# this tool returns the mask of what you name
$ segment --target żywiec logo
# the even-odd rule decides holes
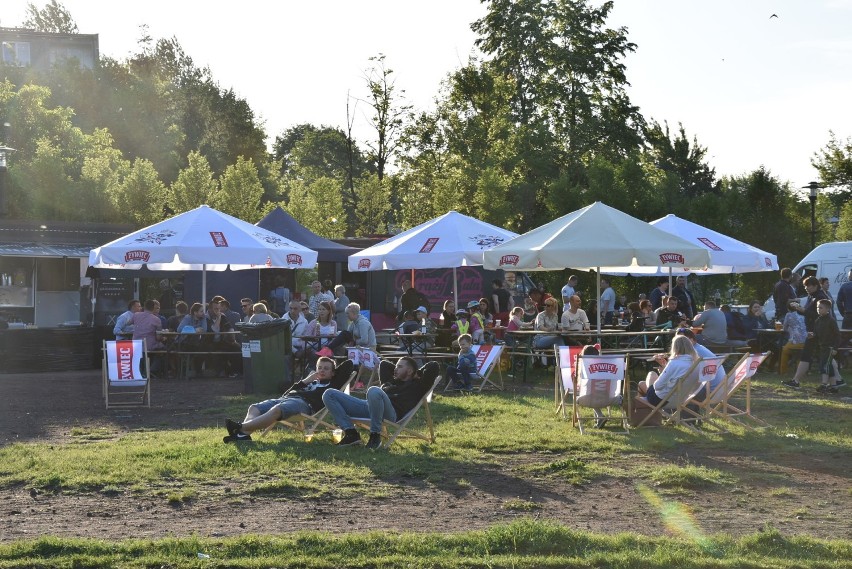
[[[134,351],[132,342],[117,342],[118,370],[118,380],[130,380],[134,379],[133,368],[133,359]]]
[[[500,260],[499,265],[510,265],[517,266],[519,262],[519,255],[503,255]]]
[[[605,373],[616,374],[618,370],[617,365],[610,363],[596,363],[589,365],[589,373]]]
[[[287,255],[287,258],[286,258],[288,265],[295,265],[302,266],[302,257],[298,254],[292,253]]]
[[[210,232],[211,237],[213,241],[215,247],[228,247],[227,240],[222,232]]]
[[[440,238],[428,238],[422,247],[419,252],[422,253],[427,253],[431,252],[437,243]]]
[[[755,360],[751,362],[749,366],[749,371],[753,371],[757,370],[760,364],[760,362],[756,360]]]
[[[663,253],[659,255],[660,260],[663,265],[671,263],[684,264],[684,256],[678,253]]]
[[[369,258],[366,258],[359,260],[358,267],[359,270],[364,269],[366,270],[370,268],[371,264],[371,260]]]
[[[126,263],[139,262],[143,262],[148,263],[150,256],[150,252],[143,250],[135,250],[131,251],[126,251],[124,259]]]
[[[704,366],[702,373],[704,375],[715,375],[717,370],[717,365],[715,364],[711,364]]]
[[[765,266],[770,268],[772,267],[772,263],[770,258],[766,257],[764,258]]]

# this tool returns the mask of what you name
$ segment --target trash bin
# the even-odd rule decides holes
[[[242,333],[243,372],[246,393],[281,394],[292,382],[291,372],[292,368],[291,329],[289,320],[276,319],[270,321],[255,323],[236,323],[235,328]]]

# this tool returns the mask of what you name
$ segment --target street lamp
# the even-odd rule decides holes
[[[811,181],[808,185],[803,187],[803,189],[809,189],[809,198],[811,206],[811,249],[815,248],[816,223],[815,212],[815,208],[818,191],[821,187],[817,182]]]

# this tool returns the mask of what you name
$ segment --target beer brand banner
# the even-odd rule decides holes
[[[478,374],[483,375],[487,373],[493,363],[498,360],[502,351],[503,347],[502,345],[472,345],[472,351],[476,354],[477,370]]]
[[[559,365],[563,387],[566,392],[573,392],[573,382],[572,378],[577,357],[582,350],[582,346],[559,346]]]
[[[126,340],[120,341],[107,342],[106,349],[108,368],[108,377],[111,382],[124,382],[144,380],[145,379],[141,371],[141,362],[143,354],[143,341],[139,340]]]

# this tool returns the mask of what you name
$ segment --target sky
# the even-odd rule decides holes
[[[780,180],[798,188],[819,177],[809,161],[827,143],[832,130],[842,141],[852,135],[852,0],[617,0],[607,25],[627,28],[628,39],[638,46],[625,60],[631,100],[648,120],[667,121],[674,132],[679,123],[707,149],[707,160],[718,176],[745,175],[762,165]],[[362,98],[366,96],[365,76],[371,57],[382,53],[407,101],[418,110],[430,110],[443,80],[476,53],[470,23],[486,13],[480,0],[314,0],[310,2],[256,0],[238,4],[216,0],[147,0],[143,3],[118,0],[64,0],[81,33],[99,33],[100,54],[121,60],[137,51],[142,24],[153,38],[175,37],[197,66],[208,66],[217,82],[246,100],[262,122],[271,142],[286,129],[300,123],[345,127],[347,97]],[[23,21],[28,0],[3,0],[0,26],[14,26]],[[365,103],[356,104],[354,135],[361,143],[371,135]]]

